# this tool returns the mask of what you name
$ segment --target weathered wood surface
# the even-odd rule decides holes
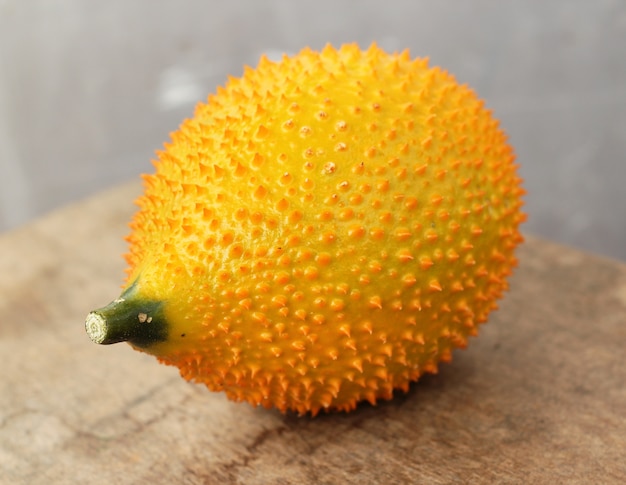
[[[355,413],[298,418],[227,401],[224,396],[182,381],[174,368],[159,366],[151,357],[133,351],[124,344],[104,348],[91,343],[83,330],[85,313],[115,297],[123,275],[124,236],[139,186],[122,186],[54,214],[0,238],[0,482],[14,484],[87,483],[91,484],[200,483],[302,484],[352,483],[626,483],[626,266],[531,238],[520,251],[521,264],[500,309],[466,350],[455,352],[453,363],[443,366],[438,375],[425,377],[408,392],[376,407],[361,405]]]

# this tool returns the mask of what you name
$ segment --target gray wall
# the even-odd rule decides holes
[[[243,64],[255,65],[260,53],[295,52],[307,44],[318,49],[326,43],[357,41],[366,47],[374,40],[389,51],[410,48],[413,56],[430,56],[431,63],[443,66],[463,82],[470,84],[497,114],[515,147],[528,192],[526,209],[531,215],[525,231],[586,249],[626,260],[626,67],[626,3],[622,0],[528,0],[296,1],[104,0],[0,0],[0,230],[6,230],[61,205],[152,170],[149,160],[183,118],[192,115],[193,105],[225,81],[227,74],[241,75]]]

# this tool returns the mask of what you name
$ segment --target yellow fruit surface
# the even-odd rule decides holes
[[[514,249],[523,240],[519,232],[523,191],[512,151],[498,123],[473,92],[440,68],[429,68],[426,59],[411,59],[408,53],[388,54],[374,45],[366,50],[349,45],[315,52],[308,49],[274,63],[263,57],[256,69],[247,68],[241,78],[232,78],[196,108],[194,117],[184,122],[158,157],[155,174],[145,176],[145,194],[138,200],[139,210],[131,225],[128,279],[139,298],[163,303],[168,338],[136,348],[155,355],[161,362],[179,367],[182,376],[227,394],[230,399],[312,415],[324,409],[352,410],[360,400],[390,399],[395,388],[405,389],[424,372],[436,372],[439,361],[450,361],[452,349],[465,346],[507,288],[507,279],[516,263]]]

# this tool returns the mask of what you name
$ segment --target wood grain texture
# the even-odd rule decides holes
[[[456,351],[453,362],[441,367],[439,374],[422,378],[409,392],[377,406],[362,405],[353,413],[298,418],[227,401],[225,397],[179,379],[176,369],[158,365],[152,357],[132,351],[126,344],[104,347],[91,344],[82,326],[86,312],[116,297],[123,278],[124,237],[139,187],[135,184],[119,187],[58,212],[0,238],[0,483],[23,484],[74,483],[106,484],[181,483],[185,484],[238,483],[254,484],[411,483],[626,483],[626,266],[532,238],[519,250],[521,264],[500,307],[465,351]]]

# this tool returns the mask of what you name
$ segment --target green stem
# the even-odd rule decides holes
[[[168,326],[164,315],[162,302],[143,299],[137,296],[134,284],[122,293],[120,297],[104,307],[90,312],[85,321],[86,332],[93,342],[104,345],[127,341],[139,347],[147,347],[153,344],[167,339],[168,331]]]

